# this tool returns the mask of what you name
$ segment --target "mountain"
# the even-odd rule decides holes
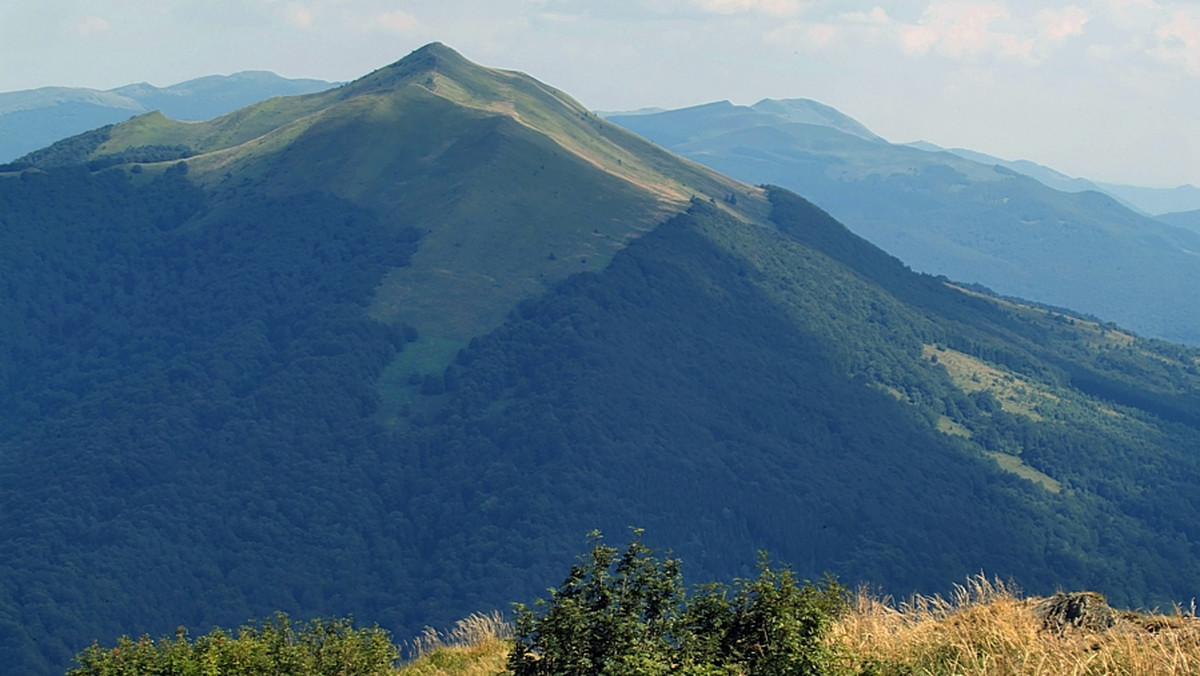
[[[74,652],[122,634],[172,635],[180,624],[197,633],[284,611],[297,618],[352,615],[407,637],[476,612],[534,599],[558,581],[589,531],[644,526],[647,545],[674,548],[690,580],[749,577],[759,549],[811,579],[825,571],[896,594],[942,590],[981,570],[1014,580],[1034,594],[1059,587],[1098,589],[1119,605],[1167,605],[1197,588],[1200,377],[1200,351],[1131,335],[1112,325],[913,272],[793,192],[747,185],[676,156],[589,112],[567,95],[522,74],[481,67],[434,43],[336,90],[266,101],[207,122],[185,124],[151,113],[32,152],[0,175],[0,263],[5,270],[0,336],[0,539],[0,659],[18,673],[59,673]]]
[[[915,142],[907,145],[931,152],[948,152],[984,165],[993,166],[1000,166],[1035,179],[1047,186],[1063,192],[1082,192],[1086,191],[1107,192],[1090,180],[1068,176],[1051,168],[1026,160],[1009,161],[988,154],[961,148],[943,148],[927,142]],[[1132,204],[1122,202],[1128,207],[1138,209]],[[1109,194],[1120,201],[1119,197]]]
[[[1167,213],[1200,209],[1200,189],[1192,185],[1183,185],[1172,188],[1148,188],[1106,183],[1099,183],[1100,189],[1124,202],[1132,205],[1146,214],[1157,215]]]
[[[1155,218],[1164,223],[1177,227],[1183,228],[1200,233],[1200,209],[1196,210],[1161,214]]]
[[[945,149],[925,142],[916,142],[907,145],[934,152],[946,151],[983,164],[1001,166],[1031,177],[1052,188],[1066,192],[1096,191],[1106,193],[1131,209],[1145,215],[1154,215],[1200,208],[1200,189],[1190,185],[1185,185],[1172,188],[1153,188],[1091,181],[1086,179],[1070,177],[1051,168],[1026,160],[1008,161],[987,154],[960,148]]]
[[[847,133],[844,120],[835,125],[796,123],[759,103],[750,108],[723,103],[652,114],[610,116],[611,120],[669,149],[750,183],[777,185],[800,192],[859,234],[918,270],[986,286],[1000,293],[1069,308],[1121,324],[1144,335],[1200,346],[1200,299],[1186,290],[1200,282],[1200,237],[1129,210],[1110,197],[1096,192],[1063,193],[1015,170],[993,163],[979,163],[954,152],[929,152],[930,146],[894,145],[860,131]]]
[[[264,71],[246,71],[227,76],[208,76],[161,88],[143,82],[105,91],[83,88],[49,87],[30,90],[0,93],[0,163],[4,163],[54,142],[98,127],[123,121],[135,115],[156,110],[174,119],[196,121],[210,119],[268,98],[317,92],[332,87],[332,83],[309,79],[287,79]]]

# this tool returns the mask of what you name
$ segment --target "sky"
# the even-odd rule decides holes
[[[346,81],[393,62],[426,43],[439,40],[482,65],[522,71],[565,91],[592,110],[615,111],[652,107],[675,108],[722,100],[748,105],[764,98],[809,98],[833,106],[892,142],[924,140],[946,147],[963,147],[1008,159],[1030,159],[1073,176],[1142,186],[1200,185],[1200,2],[1165,0],[1089,0],[1034,2],[1019,0],[495,0],[1,0],[0,5],[0,92],[58,85],[107,89],[141,81],[164,87],[199,76],[266,69],[284,76]]]

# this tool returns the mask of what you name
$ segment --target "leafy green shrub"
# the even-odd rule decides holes
[[[121,637],[114,648],[101,648],[96,642],[75,657],[79,667],[68,672],[68,676],[378,676],[393,674],[398,651],[387,632],[377,627],[355,629],[351,619],[313,620],[308,623],[294,623],[283,613],[257,626],[243,626],[234,637],[219,627],[192,642],[181,627],[173,639],[165,637],[155,641],[144,635],[135,641],[127,636]]]
[[[736,581],[733,587],[710,582],[689,598],[683,586],[679,560],[669,558],[659,559],[641,542],[638,530],[624,552],[602,543],[599,533],[591,533],[592,551],[573,566],[565,582],[532,608],[517,604],[514,647],[509,656],[509,668],[515,676],[609,676],[671,674],[745,674],[749,676],[818,675],[829,673],[833,653],[821,638],[832,620],[847,607],[845,589],[829,578],[820,587],[807,582],[799,586],[789,569],[773,570],[762,556],[757,579]]]

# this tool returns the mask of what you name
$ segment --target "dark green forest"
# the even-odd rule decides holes
[[[1120,348],[1097,348],[1080,329],[1088,320],[961,291],[941,279],[913,274],[792,193],[772,191],[773,227],[747,225],[703,200],[626,247],[604,271],[579,273],[516,308],[501,328],[475,339],[424,391],[402,425],[386,428],[377,419],[379,374],[420,328],[370,321],[364,310],[380,277],[419,247],[420,230],[383,226],[372,212],[320,192],[265,199],[251,192],[216,202],[196,189],[181,162],[157,176],[75,168],[23,172],[0,179],[0,232],[3,269],[0,518],[0,656],[23,672],[54,673],[93,639],[233,625],[280,610],[298,616],[355,614],[402,635],[539,594],[589,531],[645,524],[648,541],[668,543],[703,576],[746,577],[753,552],[766,548],[808,578],[828,571],[900,594],[943,590],[974,571],[1011,577],[1035,593],[1059,587],[1100,589],[1122,605],[1166,604],[1194,590],[1198,529],[1194,350],[1139,340]],[[969,354],[1059,394],[1037,419],[1007,411],[990,391],[965,392],[921,352],[929,344]],[[982,451],[1013,453],[1065,486],[1058,494],[1002,469]],[[970,431],[970,437],[938,431],[945,418]],[[1086,413],[1102,399],[1104,426]]]
[[[344,594],[364,596],[374,574],[367,559],[396,557],[396,538],[382,537],[385,527],[367,492],[350,488],[372,484],[379,431],[364,423],[376,403],[373,379],[404,343],[403,329],[367,321],[361,306],[385,266],[411,254],[414,231],[383,232],[371,215],[328,196],[313,195],[249,204],[201,231],[181,227],[206,206],[204,196],[184,179],[185,164],[155,180],[137,188],[122,174],[67,170],[0,180],[0,214],[5,292],[2,311],[3,425],[0,526],[6,546],[0,554],[0,647],[6,663],[34,673],[59,669],[84,641],[111,633],[111,628],[243,621],[266,607],[309,612]],[[345,530],[347,519],[372,519],[371,535]]]

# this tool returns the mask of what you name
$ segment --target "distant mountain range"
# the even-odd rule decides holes
[[[156,110],[172,118],[187,121],[207,120],[271,97],[311,93],[331,88],[333,83],[309,79],[285,79],[268,71],[246,71],[227,76],[208,76],[161,88],[144,83],[125,86],[105,91],[83,88],[48,87],[31,90],[0,93],[0,165],[64,138],[106,125],[123,121],[135,115]]]
[[[758,550],[812,580],[827,572],[898,595],[944,591],[982,570],[1043,594],[1062,588],[1099,590],[1117,605],[1169,607],[1200,589],[1200,350],[1140,338],[1071,311],[1005,298],[945,277],[918,274],[790,190],[750,185],[668,151],[590,112],[565,93],[522,74],[475,65],[445,45],[435,44],[327,92],[269,99],[205,122],[180,122],[155,111],[62,140],[0,171],[0,543],[0,665],[13,674],[62,674],[74,652],[121,635],[172,636],[181,624],[195,634],[283,611],[297,618],[352,615],[408,638],[431,626],[545,595],[594,528],[619,539],[628,526],[644,527],[646,545],[673,548],[691,581],[752,576]],[[832,179],[876,186],[856,197],[917,222],[918,211],[952,222],[941,192],[973,193],[979,218],[1011,208],[1047,248],[1093,229],[1122,229],[1151,223],[1098,194],[1064,195],[1026,178],[950,155],[889,146],[821,105],[788,103],[752,110],[714,106],[721,128],[709,141],[741,158],[809,160],[812,187],[824,190]],[[733,118],[759,115],[777,122],[747,127]]]
[[[1010,163],[969,151],[943,151],[926,143],[917,147],[887,143],[848,117],[813,102],[801,100],[738,106],[726,102],[647,114],[611,115],[607,118],[675,152],[747,182],[782,186],[806,196],[856,232],[918,270],[983,285],[1001,293],[1086,312],[1151,336],[1200,346],[1200,298],[1190,291],[1200,284],[1200,238],[1194,230],[1180,229],[1131,210],[1100,190],[1110,190],[1147,208],[1151,197],[1161,205],[1186,203],[1195,189],[1184,188],[1168,193],[1094,185],[1027,162]],[[801,119],[788,111],[821,111]],[[1172,217],[1174,226],[1186,222],[1186,217]]]
[[[1066,192],[1081,192],[1091,190],[1108,194],[1129,207],[1143,214],[1152,216],[1200,208],[1200,188],[1190,185],[1184,185],[1171,188],[1150,188],[1092,181],[1082,178],[1070,177],[1051,168],[1026,160],[1009,161],[982,153],[960,148],[945,149],[927,142],[915,142],[906,145],[934,152],[950,152],[983,164],[1002,166],[1034,178],[1052,188]]]

